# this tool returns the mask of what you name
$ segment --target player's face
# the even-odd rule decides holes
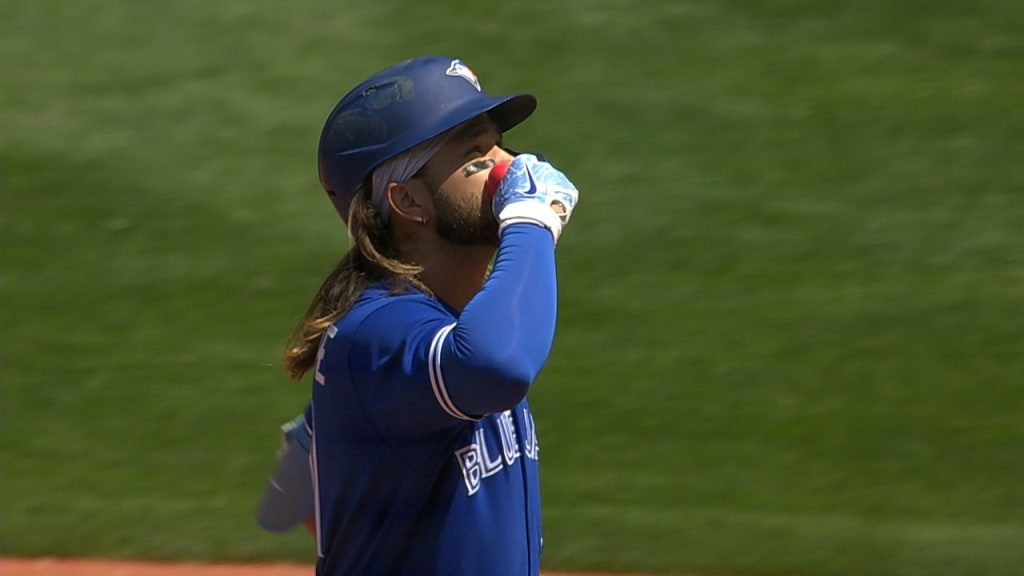
[[[498,239],[498,223],[492,212],[490,197],[483,191],[490,168],[496,163],[512,160],[512,156],[501,148],[502,136],[496,124],[484,114],[459,128],[445,147],[430,160],[423,177],[433,195],[434,212],[433,221],[436,230],[441,238],[454,244],[469,246],[478,245],[495,246]]]

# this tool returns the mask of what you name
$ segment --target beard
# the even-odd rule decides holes
[[[472,247],[498,247],[498,223],[484,194],[477,205],[470,201],[459,199],[440,185],[433,193],[435,208],[435,229],[442,239],[457,246]]]

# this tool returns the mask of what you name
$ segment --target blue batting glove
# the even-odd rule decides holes
[[[578,191],[574,184],[561,172],[548,163],[540,160],[532,154],[525,154],[514,157],[504,177],[500,182],[494,195],[492,208],[499,223],[499,232],[512,223],[528,222],[544,226],[550,230],[556,243],[563,227],[567,223],[578,200]]]

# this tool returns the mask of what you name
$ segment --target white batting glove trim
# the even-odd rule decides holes
[[[560,216],[550,206],[536,202],[516,202],[505,207],[498,216],[499,226],[499,235],[509,224],[527,222],[545,227],[550,231],[556,245],[563,226]]]

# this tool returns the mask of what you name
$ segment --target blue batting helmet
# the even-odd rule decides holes
[[[383,70],[358,85],[340,100],[328,117],[320,137],[318,159],[320,181],[342,219],[347,223],[350,205],[360,185],[365,182],[374,169],[389,159],[481,114],[488,113],[503,132],[525,120],[536,108],[536,98],[529,94],[495,97],[485,94],[474,72],[460,60],[438,56],[412,58]]]

